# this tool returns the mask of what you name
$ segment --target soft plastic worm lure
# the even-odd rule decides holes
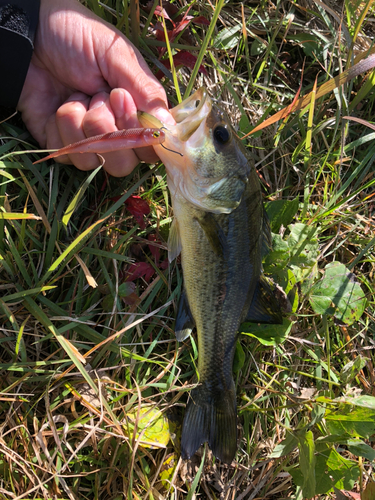
[[[161,144],[165,141],[165,133],[162,129],[148,128],[134,128],[136,129],[121,130],[91,137],[64,147],[50,154],[46,157],[35,162],[35,164],[39,163],[43,161],[67,154],[80,153],[95,153],[99,154],[124,149],[131,149],[156,145]]]

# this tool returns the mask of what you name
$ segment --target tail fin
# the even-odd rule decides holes
[[[236,397],[235,390],[220,390],[216,389],[213,393],[204,383],[193,389],[188,405],[183,424],[181,443],[181,454],[183,459],[189,458],[194,455],[201,445],[207,442],[214,455],[224,463],[231,463],[235,455],[237,448],[237,426]]]

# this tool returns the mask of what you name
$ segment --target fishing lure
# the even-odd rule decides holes
[[[46,157],[35,162],[34,165],[65,154],[82,153],[96,153],[98,154],[110,152],[122,149],[133,149],[143,147],[153,146],[158,144],[162,144],[165,140],[165,133],[162,129],[152,128],[134,128],[136,129],[120,130],[91,137],[69,145],[62,148],[50,154]]]

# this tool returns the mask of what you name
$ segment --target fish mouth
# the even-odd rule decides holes
[[[180,139],[178,140],[185,142],[191,137],[201,124],[203,120],[207,117],[212,107],[211,101],[207,93],[206,89],[202,87],[199,89],[187,99],[171,110],[171,113],[177,124],[176,127],[176,131],[175,135]]]
[[[162,128],[168,132],[167,135],[172,141],[177,139],[178,141],[185,142],[191,137],[201,124],[207,117],[212,107],[212,101],[203,87],[194,92],[191,96],[169,111],[177,123],[173,126],[164,124],[154,117],[144,112],[138,112],[138,118],[141,124],[146,127],[151,127]]]

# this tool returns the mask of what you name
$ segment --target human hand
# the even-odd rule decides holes
[[[18,105],[24,122],[31,133],[43,148],[56,149],[92,136],[122,129],[140,127],[136,114],[139,109],[150,113],[165,123],[173,124],[174,120],[168,111],[166,95],[162,86],[152,74],[146,63],[135,47],[115,28],[101,20],[75,0],[41,0],[39,22],[35,43],[35,49]],[[157,158],[151,147],[135,150],[118,151],[104,154],[105,162],[104,167],[112,176],[123,176],[129,174],[140,161],[154,162]],[[95,169],[100,163],[96,154],[73,154],[65,157],[58,162],[71,163],[83,170]]]

